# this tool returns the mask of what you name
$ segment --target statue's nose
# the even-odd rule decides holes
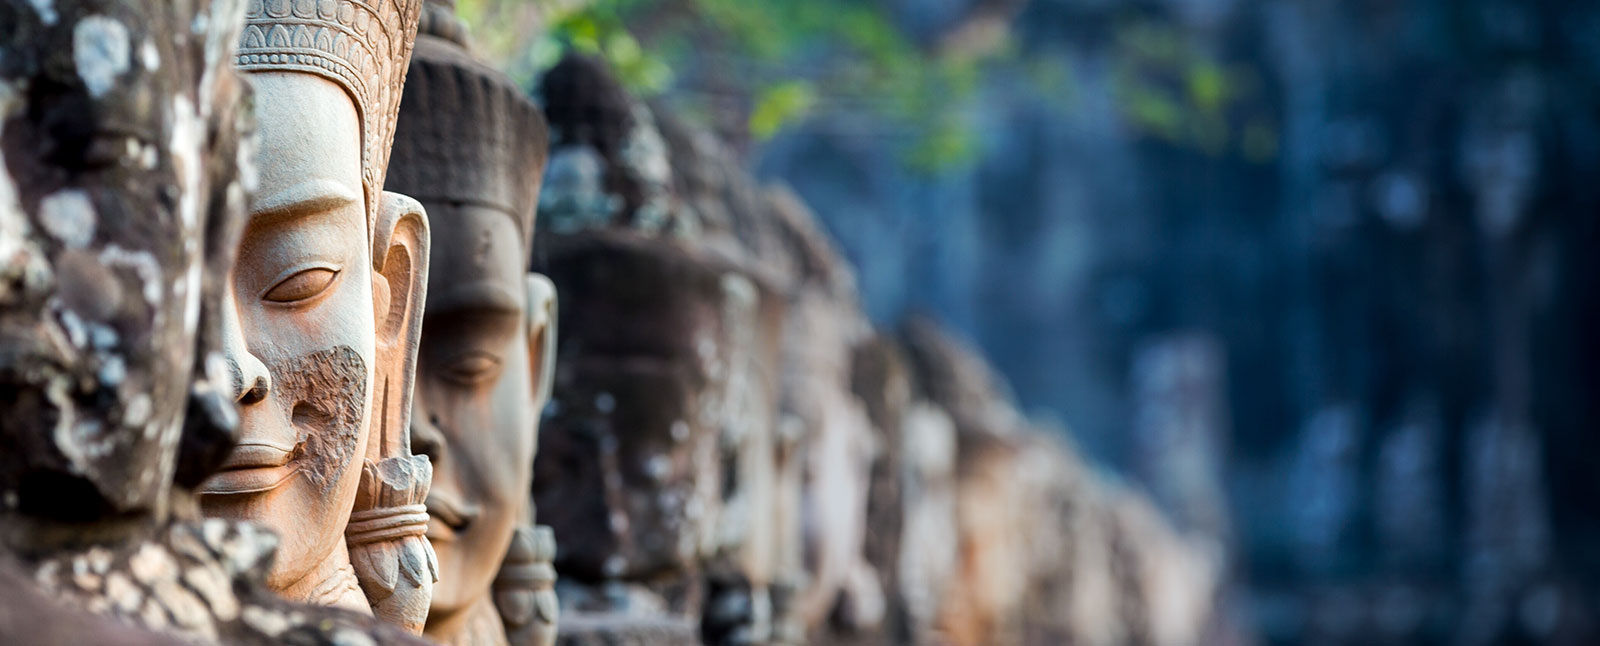
[[[262,361],[249,351],[239,318],[237,305],[230,289],[222,320],[222,349],[230,371],[230,395],[241,406],[247,406],[264,400],[271,389],[271,375]]]
[[[443,457],[444,443],[443,437],[437,425],[437,418],[414,402],[414,408],[410,430],[412,450],[415,454],[426,455],[436,467],[440,464]]]

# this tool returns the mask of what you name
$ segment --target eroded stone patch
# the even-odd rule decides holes
[[[304,455],[303,475],[322,491],[327,492],[351,464],[360,435],[367,389],[367,371],[363,359],[354,348],[342,345],[299,357],[278,361],[269,366],[280,401],[285,408],[284,413],[296,426]]]

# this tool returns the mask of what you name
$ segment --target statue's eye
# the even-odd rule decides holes
[[[338,273],[336,270],[320,267],[315,267],[300,271],[284,279],[269,289],[263,296],[266,301],[281,303],[294,303],[315,297],[329,287]]]
[[[469,386],[480,384],[497,375],[502,364],[498,358],[486,352],[474,351],[460,356],[450,362],[442,373],[450,380],[462,385]]]

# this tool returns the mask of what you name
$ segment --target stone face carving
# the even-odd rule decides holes
[[[874,566],[865,560],[868,502],[873,462],[879,451],[868,410],[852,388],[852,367],[856,348],[867,340],[871,327],[857,306],[854,279],[848,264],[839,257],[800,200],[786,190],[772,190],[767,198],[796,260],[798,281],[790,292],[783,361],[785,414],[799,429],[798,449],[801,495],[799,532],[807,582],[794,607],[798,618],[818,636],[832,639],[871,632],[882,624],[885,612],[883,591]]]
[[[427,506],[431,518],[428,535],[442,565],[424,635],[444,644],[550,643],[556,618],[551,536],[530,526],[529,504],[540,411],[548,397],[555,349],[555,290],[547,278],[525,271],[547,145],[546,124],[535,105],[507,78],[467,53],[464,30],[446,7],[429,4],[410,67],[387,182],[389,188],[418,198],[430,214],[433,260],[411,424],[414,449],[432,459],[435,469]]]
[[[254,0],[248,4],[235,67],[248,73],[257,90],[260,189],[242,238],[224,341],[240,415],[240,443],[201,491],[206,514],[264,523],[283,539],[267,584],[291,600],[363,610],[416,632],[421,630],[437,570],[434,554],[424,537],[427,517],[423,504],[431,474],[428,459],[410,454],[407,427],[428,265],[428,225],[421,206],[407,197],[381,191],[401,91],[422,0],[321,1]]]
[[[677,634],[669,643],[696,644],[702,593],[699,576],[719,508],[718,434],[701,392],[713,377],[696,348],[717,349],[723,288],[719,277],[669,250],[620,239],[584,236],[541,242],[558,291],[571,295],[561,311],[562,339],[558,357],[553,411],[546,420],[536,463],[535,495],[541,521],[551,526],[562,543],[557,562],[562,578],[560,593],[564,607],[561,643],[587,643],[584,630],[605,630],[625,619],[651,618],[652,634]],[[624,289],[609,276],[628,276],[632,287]],[[584,620],[585,614],[613,616],[617,621]]]
[[[0,162],[0,386],[6,393],[0,433],[0,510],[20,518],[0,525],[11,544],[56,546],[51,523],[74,523],[126,515],[141,522],[96,524],[97,539],[138,532],[144,519],[166,520],[180,444],[201,464],[227,448],[233,430],[216,392],[227,380],[221,364],[206,299],[220,293],[220,285],[202,279],[228,271],[234,238],[245,193],[235,161],[241,84],[224,68],[231,44],[211,39],[236,33],[238,5],[223,1],[164,6],[85,1],[36,6],[19,2],[0,3]],[[217,31],[194,33],[188,23],[197,16],[215,18]],[[185,433],[185,401],[199,413]]]
[[[246,22],[236,56],[237,68],[247,72],[294,71],[329,79],[352,96],[360,124],[361,181],[366,195],[366,208],[369,224],[376,221],[382,208],[378,194],[383,184],[395,127],[395,111],[401,97],[406,68],[420,17],[422,0],[315,0],[249,0],[246,9]]]
[[[769,382],[753,359],[767,341],[759,289],[733,253],[737,248],[709,237],[705,214],[682,199],[667,146],[650,110],[630,99],[599,62],[569,57],[546,75],[540,90],[556,138],[540,210],[541,234],[533,257],[565,297],[554,400],[543,429],[534,490],[541,521],[551,525],[562,546],[557,559],[563,608],[561,644],[625,643],[642,637],[663,644],[717,643],[751,633],[717,622],[702,626],[702,617],[764,618],[764,607],[746,603],[765,591],[759,552],[746,549],[765,509],[762,487],[746,475],[761,475],[760,453],[740,451],[770,437],[770,427],[755,426]]]
[[[797,598],[800,554],[791,536],[798,535],[799,496],[795,495],[796,470],[783,467],[795,464],[794,437],[780,431],[781,387],[785,377],[785,327],[794,291],[805,273],[786,236],[790,233],[755,182],[730,152],[708,133],[684,123],[656,105],[652,115],[669,155],[673,201],[661,231],[687,239],[715,260],[706,263],[723,274],[729,296],[720,307],[725,334],[719,343],[726,384],[707,389],[721,433],[719,455],[724,467],[721,501],[713,551],[707,563],[708,600],[702,619],[702,639],[713,644],[780,643],[791,640],[785,604]]]
[[[49,3],[0,1],[0,304],[0,386],[7,394],[0,413],[0,560],[0,643],[296,643],[411,642],[400,630],[360,615],[287,603],[261,585],[277,540],[247,524],[200,519],[192,491],[232,448],[237,422],[223,348],[225,320],[234,314],[227,296],[251,178],[244,85],[230,67],[245,7],[226,0],[151,2],[64,0]],[[12,558],[28,575],[14,577]]]

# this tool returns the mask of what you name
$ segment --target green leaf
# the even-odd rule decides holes
[[[1225,73],[1217,64],[1207,61],[1201,61],[1190,65],[1186,75],[1186,84],[1190,100],[1201,110],[1208,113],[1220,112],[1232,93]]]
[[[817,99],[815,87],[809,82],[797,80],[780,83],[769,87],[758,94],[754,107],[749,117],[749,128],[753,136],[759,139],[768,139],[779,131],[785,124],[802,117],[815,105]]]

